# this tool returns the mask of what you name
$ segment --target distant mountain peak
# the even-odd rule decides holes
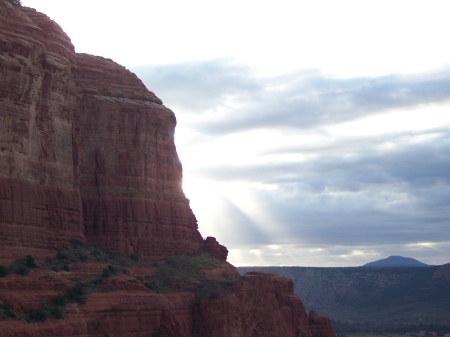
[[[406,257],[398,256],[389,256],[388,258],[382,259],[372,262],[363,265],[363,267],[428,267],[429,265],[423,263],[415,259]]]

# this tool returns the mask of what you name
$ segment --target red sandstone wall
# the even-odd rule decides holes
[[[72,129],[76,107],[77,93],[75,73],[75,53],[69,38],[61,30],[57,24],[44,15],[32,10],[18,11],[8,3],[0,1],[0,173],[0,259],[10,260],[22,254],[24,246],[37,257],[47,255],[50,247],[61,246],[72,236],[82,236],[81,215],[81,204],[74,172],[72,145]]]
[[[70,40],[57,24],[44,15],[31,9],[18,9],[0,0],[1,35],[0,129],[0,246],[5,247],[0,253],[0,260],[10,261],[22,253],[24,246],[34,256],[38,258],[53,254],[53,249],[64,245],[72,237],[86,238],[106,249],[146,256],[161,256],[187,253],[198,249],[204,243],[197,229],[197,221],[181,188],[182,169],[174,143],[175,116],[134,74],[109,59],[82,54],[76,54]]]
[[[212,300],[206,299],[200,300],[194,310],[194,325],[193,336],[200,337],[213,336],[217,337],[238,336],[243,337],[274,336],[295,337],[299,336],[308,337],[313,337],[308,325],[308,319],[302,301],[293,294],[293,281],[287,278],[269,274],[261,274],[248,274],[236,284],[231,295],[226,297]]]
[[[76,120],[74,137],[78,148],[80,179],[80,186],[86,235],[89,241],[108,249],[148,256],[161,256],[188,253],[196,250],[204,243],[197,229],[197,221],[181,188],[182,168],[174,143],[174,129],[177,122],[172,111],[166,108],[154,94],[148,91],[139,79],[123,67],[110,60],[85,54],[78,54],[78,81],[82,95]]]

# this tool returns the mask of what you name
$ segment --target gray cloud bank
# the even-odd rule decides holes
[[[244,234],[240,239],[226,244],[229,248],[244,249],[273,244],[325,249],[331,252],[339,247],[373,247],[380,255],[384,252],[396,254],[403,248],[405,254],[422,254],[414,256],[429,263],[444,263],[450,260],[450,131],[446,123],[432,127],[414,130],[400,128],[384,134],[341,137],[330,142],[316,145],[286,143],[258,154],[262,158],[268,158],[263,164],[234,163],[227,165],[211,165],[197,169],[197,173],[210,180],[266,184],[277,187],[273,190],[255,188],[253,192],[274,220],[275,235],[267,235],[236,205],[225,202],[229,221],[228,228],[239,230]],[[159,96],[177,115],[192,116],[193,123],[188,126],[201,134],[216,137],[230,136],[258,130],[285,132],[289,135],[299,133],[325,133],[324,128],[400,109],[412,110],[418,107],[445,106],[450,100],[450,69],[411,75],[393,75],[374,78],[356,78],[344,79],[329,77],[315,70],[301,71],[276,77],[259,78],[248,68],[234,64],[226,60],[159,66],[146,66],[134,70],[147,86]],[[427,243],[440,249],[409,251],[405,248],[418,243]],[[313,155],[310,159],[300,161],[288,158],[306,154]],[[394,144],[386,149],[382,144]],[[442,110],[447,115],[450,111]]]
[[[233,96],[242,106],[238,109],[229,109],[226,115],[211,116],[198,126],[202,132],[218,134],[258,128],[289,128],[304,129],[351,120],[359,117],[382,112],[392,108],[411,107],[423,104],[438,103],[450,100],[450,68],[434,72],[411,75],[392,75],[375,78],[359,78],[343,79],[328,77],[315,70],[307,70],[271,78],[259,78],[252,76],[252,70],[243,66],[235,65],[225,60],[216,60],[172,65],[142,67],[135,69],[146,84],[172,106],[198,114],[217,109],[227,97]]]

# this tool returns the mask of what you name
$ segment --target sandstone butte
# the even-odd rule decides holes
[[[293,294],[293,283],[290,279],[271,274],[255,273],[240,276],[235,267],[226,262],[228,250],[211,237],[204,240],[198,230],[197,221],[182,190],[182,168],[174,143],[175,115],[130,71],[109,59],[76,52],[69,38],[55,22],[45,15],[30,8],[13,6],[8,1],[0,0],[0,264],[4,269],[18,259],[28,255],[39,264],[54,257],[65,258],[59,249],[70,246],[73,240],[101,249],[90,254],[106,251],[139,257],[142,262],[125,270],[97,262],[70,261],[62,268],[34,268],[26,275],[10,272],[0,278],[0,336],[109,336],[276,337],[335,337],[331,321],[313,311],[307,314],[301,300]],[[185,282],[170,290],[152,291],[146,280],[159,275],[158,266],[166,265],[163,259],[171,256],[192,257],[200,251],[206,252],[217,261],[213,268],[203,269],[201,279]],[[69,289],[76,289],[79,284],[94,284],[94,290],[85,291],[82,298],[67,303],[62,310],[62,317],[36,318],[32,323],[23,318],[47,311],[54,298],[66,300]],[[226,291],[203,296],[192,289],[205,289],[204,279],[213,284],[227,284]]]

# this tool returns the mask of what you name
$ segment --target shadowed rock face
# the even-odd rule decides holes
[[[64,313],[64,319],[52,320],[36,323],[27,323],[23,320],[0,320],[1,336],[18,337],[80,336],[88,337],[110,335],[114,336],[223,337],[235,336],[244,337],[300,337],[335,337],[330,320],[313,312],[306,314],[301,300],[292,293],[292,282],[286,278],[269,274],[252,274],[244,277],[234,285],[227,296],[214,299],[198,298],[190,291],[182,291],[158,294],[150,291],[132,275],[115,276],[104,281],[102,287],[107,290],[86,295],[84,304],[68,303]],[[76,284],[67,277],[77,275],[83,280],[101,275],[101,265],[74,265],[68,274],[42,270],[33,270],[28,276],[16,275],[0,278],[0,301],[7,303],[14,303],[14,312],[22,316],[32,308],[36,310],[51,302],[52,298],[64,295],[64,290]],[[151,273],[151,268],[141,268],[142,273]]]
[[[27,275],[5,274],[5,267],[0,276],[0,334],[6,336],[147,336],[225,337],[234,336],[335,337],[330,322],[315,315],[308,317],[300,299],[294,295],[292,281],[275,275],[255,274],[240,278],[236,268],[226,262],[228,251],[212,237],[203,240],[197,228],[197,221],[181,188],[182,169],[174,143],[175,116],[135,75],[111,60],[84,54],[76,54],[70,40],[57,24],[44,15],[31,9],[14,7],[6,0],[0,0],[0,265],[10,265],[16,258],[32,255],[38,262],[55,255],[57,248],[68,245],[71,238],[95,244],[105,250],[154,258],[195,252],[207,254],[217,262],[213,269],[198,271],[197,279],[179,280],[180,275],[191,275],[184,265],[180,266],[180,274],[169,277],[162,272],[175,260],[151,264],[144,258],[144,264],[105,277],[104,261],[79,262],[97,256],[90,253],[77,253],[77,263],[60,254],[54,258],[59,263],[67,263],[62,269],[34,268]],[[65,297],[80,284],[90,289],[79,302],[70,301],[64,309],[64,318],[31,324],[8,316],[9,309],[21,317],[45,307],[57,297]],[[180,287],[159,293],[151,291],[152,285],[147,282],[158,273],[167,284],[177,283]]]
[[[308,316],[305,311],[302,301],[293,294],[293,283],[291,279],[272,274],[248,273],[234,287],[232,295],[211,301],[206,299],[200,300],[194,308],[194,325],[193,336],[202,337],[213,336],[220,337],[235,336],[248,337],[273,336],[334,337],[334,332],[330,320],[313,312]]]
[[[80,87],[81,97],[75,123],[74,136],[78,151],[79,178],[86,237],[91,243],[98,243],[101,247],[129,254],[134,253],[144,256],[160,256],[180,254],[197,250],[203,241],[197,229],[196,219],[182,190],[182,166],[176,152],[174,141],[174,131],[176,120],[173,112],[162,105],[160,100],[152,93],[148,91],[139,79],[123,67],[110,60],[85,54],[78,54],[78,82]]]

